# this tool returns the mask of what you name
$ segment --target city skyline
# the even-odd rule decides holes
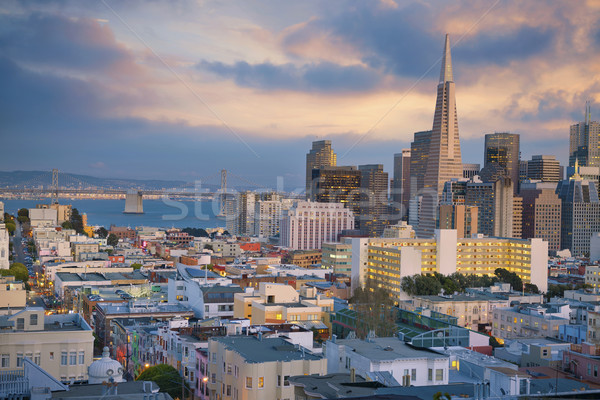
[[[504,1],[486,5],[465,1],[451,7],[443,3],[384,2],[364,4],[322,5],[316,2],[288,5],[263,2],[229,4],[180,2],[174,6],[160,2],[134,6],[108,2],[86,5],[68,2],[8,2],[0,6],[4,29],[0,34],[2,82],[6,90],[1,93],[6,147],[27,150],[26,159],[21,151],[4,154],[1,170],[48,170],[52,168],[104,177],[175,179],[190,181],[222,168],[245,173],[254,181],[274,186],[278,175],[297,188],[304,185],[304,157],[314,140],[331,140],[340,165],[381,164],[391,173],[394,155],[409,147],[414,132],[430,129],[443,34],[452,35],[456,79],[461,86],[456,95],[461,122],[461,143],[465,161],[482,163],[484,134],[504,131],[521,134],[522,160],[538,154],[554,155],[566,166],[570,125],[583,121],[584,101],[591,100],[592,121],[598,108],[594,95],[598,92],[596,50],[600,44],[591,5],[551,3],[543,8]]]

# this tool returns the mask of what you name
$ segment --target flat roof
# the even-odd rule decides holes
[[[230,336],[228,337],[218,337],[210,339],[223,343],[226,348],[239,354],[249,363],[257,363],[283,361],[304,360],[318,360],[322,358],[307,351],[303,351],[296,346],[279,337],[275,338],[260,338],[253,336]]]
[[[368,341],[357,339],[345,339],[337,340],[335,344],[348,346],[355,352],[371,360],[391,360],[411,358],[442,359],[448,358],[448,356],[427,350],[417,349],[408,345],[404,341],[394,337],[386,337],[382,338],[373,338]]]

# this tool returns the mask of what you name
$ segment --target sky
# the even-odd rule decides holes
[[[552,154],[567,163],[569,125],[583,120],[585,101],[590,100],[593,120],[600,114],[600,3],[581,1],[460,0],[454,1],[283,1],[137,0],[67,0],[19,1],[5,0],[0,3],[0,141],[3,149],[0,170],[58,170],[104,177],[218,182],[218,171],[228,169],[231,178],[274,188],[278,175],[287,189],[304,187],[305,158],[313,140],[331,139],[339,165],[382,164],[391,175],[394,154],[410,146],[414,132],[431,129],[445,33],[450,34],[463,162],[482,163],[484,133],[509,132],[521,134],[522,160],[537,154]]]

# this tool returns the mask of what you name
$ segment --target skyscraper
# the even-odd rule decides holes
[[[428,192],[424,194],[419,217],[419,225],[416,233],[422,237],[432,237],[437,224],[438,200],[442,193],[445,182],[455,178],[463,178],[462,164],[455,96],[455,86],[452,67],[449,35],[446,35],[440,78],[437,90],[437,100],[429,146],[429,153],[424,180],[424,189]]]
[[[405,217],[408,211],[410,196],[410,180],[411,158],[411,149],[402,149],[401,153],[394,154],[394,174],[392,192],[392,197],[394,204],[401,218]]]
[[[485,134],[484,155],[484,167],[481,174],[484,180],[484,170],[492,168],[493,169],[498,165],[504,169],[504,175],[508,176],[513,180],[515,193],[518,190],[520,158],[520,135],[503,132],[501,133]]]
[[[556,183],[523,183],[521,186],[521,194],[523,202],[522,236],[524,239],[535,238],[541,238],[548,242],[548,247],[550,251],[556,251],[561,250],[560,242],[561,230],[561,200],[555,192],[556,188]]]
[[[577,160],[578,166],[595,167],[600,167],[600,123],[596,121],[591,121],[591,109],[588,101],[586,103],[585,118],[584,122],[572,125],[570,128],[570,143],[569,166],[574,167]]]
[[[312,186],[312,171],[321,167],[336,166],[337,162],[337,156],[333,151],[330,140],[323,140],[321,141],[314,141],[312,144],[312,148],[306,156],[306,196],[309,200],[311,197],[310,191]]]
[[[552,155],[534,155],[531,160],[527,161],[527,178],[534,180],[539,180],[543,182],[558,182],[561,180],[560,167],[559,161]]]
[[[358,168],[361,173],[361,192],[360,215],[361,220],[360,227],[363,233],[371,237],[380,237],[388,221],[386,217],[388,213],[388,174],[383,171],[383,165],[379,164],[372,164],[368,165],[360,165]]]
[[[356,229],[360,228],[359,219],[360,209],[361,172],[355,166],[330,166],[312,170],[312,179],[311,200],[323,203],[342,203],[353,212],[355,217],[357,218],[355,226]]]

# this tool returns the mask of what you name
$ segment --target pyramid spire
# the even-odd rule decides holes
[[[450,45],[449,34],[446,34],[444,51],[442,61],[440,76],[440,83],[449,82],[453,82],[453,76],[451,54],[451,49]]]

